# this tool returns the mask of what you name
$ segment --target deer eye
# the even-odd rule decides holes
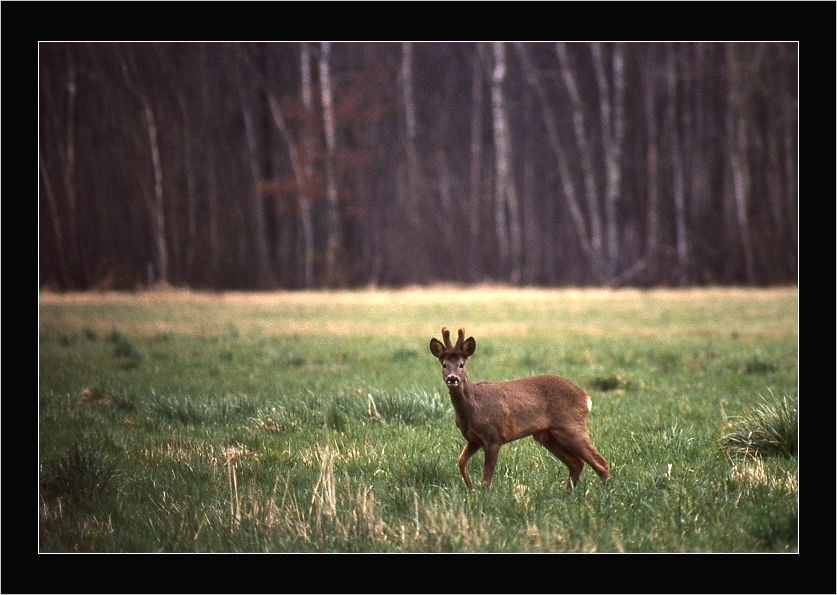
[[[464,363],[460,363],[459,366],[460,369],[464,369]]]

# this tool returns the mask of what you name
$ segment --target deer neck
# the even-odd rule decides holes
[[[472,391],[472,387],[465,374],[463,372],[459,383],[454,385],[448,385],[449,392],[453,405],[457,411],[471,401],[473,396]]]
[[[457,385],[448,385],[451,402],[456,415],[456,425],[467,439],[467,434],[473,423],[473,419],[476,401],[472,386],[467,379],[463,377]]]

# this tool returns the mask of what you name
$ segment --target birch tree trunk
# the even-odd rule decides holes
[[[545,244],[540,232],[538,221],[540,210],[536,199],[540,196],[535,178],[535,156],[539,151],[538,145],[528,133],[522,141],[522,163],[521,205],[522,233],[522,260],[521,283],[526,286],[532,286],[537,282],[544,259]],[[532,118],[535,111],[534,98],[530,88],[526,87],[524,91],[522,102],[523,108],[523,130],[532,130],[536,125]]]
[[[673,185],[673,192],[675,211],[675,222],[676,246],[678,265],[678,284],[685,287],[688,283],[688,249],[685,210],[685,196],[682,149],[679,136],[680,124],[677,118],[677,74],[675,50],[672,44],[668,44],[667,78],[669,95],[669,103],[667,120],[670,133],[670,153],[672,161]]]
[[[77,83],[75,61],[71,50],[68,45],[67,52],[68,75],[67,82],[67,97],[66,128],[64,152],[64,165],[62,179],[67,200],[68,224],[69,239],[72,252],[76,257],[84,279],[88,281],[84,263],[85,259],[82,254],[78,232],[77,217],[77,202],[75,178],[76,151],[75,144],[75,119],[77,92]]]
[[[783,222],[782,201],[783,185],[781,180],[782,164],[780,163],[779,148],[781,141],[781,127],[776,121],[775,113],[769,112],[766,128],[770,131],[765,136],[768,166],[765,173],[767,184],[767,194],[771,217],[771,224],[775,237],[784,239],[786,227]],[[782,243],[776,243],[778,247]],[[779,255],[774,253],[774,257]]]
[[[140,95],[143,106],[143,112],[149,138],[154,180],[154,192],[149,205],[151,216],[151,223],[152,233],[155,249],[155,270],[154,281],[156,285],[165,286],[169,285],[169,266],[168,251],[166,241],[166,225],[163,189],[163,172],[158,137],[158,129],[153,109],[147,97]]]
[[[406,152],[407,156],[407,174],[406,195],[410,219],[418,228],[418,210],[422,195],[423,181],[416,142],[417,142],[417,121],[414,94],[412,67],[412,52],[413,44],[405,41],[402,45],[401,73],[403,98],[405,113]]]
[[[40,126],[41,141],[39,145],[39,167],[42,185],[51,217],[57,252],[59,281],[64,289],[76,287],[75,270],[79,269],[84,277],[84,268],[77,238],[77,214],[75,176],[75,119],[77,87],[75,63],[71,48],[66,47],[67,64],[66,82],[56,83],[51,80],[49,71],[43,68],[41,72],[40,89],[45,96],[40,104],[41,109],[50,116],[52,124],[50,129],[45,121]],[[56,158],[55,168],[58,172],[54,184],[48,165],[49,160],[45,155],[46,143],[52,139]],[[60,98],[53,93],[53,87],[66,102],[62,111]],[[57,194],[63,192],[64,202]]]
[[[476,50],[477,55],[473,66],[472,81],[470,158],[470,189],[468,214],[469,220],[469,237],[470,241],[469,268],[472,282],[478,281],[480,276],[480,260],[481,244],[480,240],[481,228],[480,222],[483,190],[482,173],[483,149],[482,137],[483,131],[483,106],[484,102],[483,85],[483,69],[485,65],[484,52],[482,43],[476,43]]]
[[[689,83],[687,87],[687,95],[691,101],[686,110],[687,117],[684,122],[684,147],[688,150],[689,160],[689,203],[688,208],[689,216],[694,220],[709,208],[708,166],[704,147],[706,143],[706,97],[702,73],[704,69],[706,47],[705,43],[696,43],[693,49],[692,68],[694,72],[699,73]],[[699,244],[696,240],[696,233],[692,238],[692,248],[696,265],[699,260],[697,253]],[[702,271],[696,271],[698,275],[702,277]]]
[[[307,288],[313,287],[314,281],[314,235],[311,208],[312,181],[314,172],[313,161],[316,149],[316,144],[314,128],[314,111],[311,68],[310,46],[304,41],[301,45],[300,65],[301,69],[301,94],[305,112],[303,128],[302,181],[298,195],[300,224],[302,229],[302,273],[303,286]]]
[[[339,260],[341,248],[343,243],[340,216],[340,209],[336,173],[336,137],[332,88],[329,61],[330,53],[330,43],[324,42],[321,47],[320,64],[320,79],[326,149],[325,167],[326,171],[327,219],[327,238],[326,243],[325,274],[327,284],[331,286],[343,286],[345,281]]]
[[[798,212],[797,147],[797,125],[798,103],[797,99],[793,97],[792,105],[786,118],[782,133],[783,133],[785,182],[785,195],[787,215],[787,226],[791,235],[791,246],[793,250],[789,252],[788,263],[791,271],[795,276],[798,265]]]
[[[776,170],[776,181],[769,182],[770,193],[772,197],[775,224],[783,241],[780,245],[780,253],[777,257],[777,262],[784,262],[786,268],[783,272],[786,279],[792,279],[796,276],[797,244],[796,179],[796,152],[795,148],[797,109],[797,100],[795,95],[783,89],[784,101],[773,113],[768,140],[770,144],[771,169]],[[787,64],[794,56],[789,56],[788,47],[783,44],[777,44],[778,62]],[[777,76],[777,86],[782,85],[782,78]]]
[[[217,174],[217,163],[214,139],[210,136],[214,126],[213,104],[213,98],[209,82],[209,59],[205,42],[199,45],[199,59],[203,128],[206,135],[204,148],[205,153],[207,185],[206,199],[208,215],[208,242],[209,246],[208,255],[208,274],[211,281],[215,283],[219,274],[221,255],[219,194]]]
[[[58,204],[43,155],[39,146],[39,167],[42,184],[49,208],[55,240],[58,260],[58,270],[59,280],[61,287],[66,288],[72,287],[70,282],[66,263],[64,239],[61,222]]]
[[[443,214],[449,217],[454,207],[453,191],[455,184],[455,173],[451,167],[451,158],[449,154],[448,143],[444,140],[438,144],[436,149],[439,173],[439,195]],[[454,68],[449,67],[445,75],[445,101],[438,120],[438,135],[439,139],[445,139],[451,127],[452,115],[452,99],[456,94],[458,79]],[[462,233],[459,228],[454,235],[454,243],[460,241]]]
[[[747,211],[750,191],[750,175],[748,159],[747,116],[744,101],[743,81],[737,43],[728,43],[727,48],[728,74],[729,78],[728,93],[729,106],[727,123],[728,129],[730,167],[733,181],[733,194],[737,224],[745,261],[745,279],[748,284],[754,284],[755,280],[754,256]]]
[[[261,187],[262,178],[259,163],[259,153],[253,114],[251,99],[246,92],[243,77],[239,77],[239,95],[245,132],[247,154],[253,187],[249,195],[250,216],[254,233],[254,240],[256,251],[257,269],[256,273],[257,285],[260,289],[270,288],[276,286],[276,278],[271,269],[269,259],[269,251],[264,206],[264,197]]]
[[[185,267],[185,276],[188,283],[193,271],[198,240],[197,219],[197,185],[194,167],[194,157],[192,131],[192,124],[187,102],[182,90],[177,89],[177,97],[183,122],[183,139],[184,153],[183,158],[186,178],[187,228]]]
[[[601,50],[601,44],[593,43],[591,47],[595,72],[599,90],[600,102],[600,115],[606,172],[605,209],[607,277],[609,281],[614,279],[619,259],[619,250],[617,206],[621,189],[621,175],[622,145],[624,134],[624,60],[622,43],[615,43],[613,49],[613,89],[612,94]]]
[[[498,255],[498,268],[495,272],[502,278],[508,268],[509,258],[509,239],[506,218],[505,195],[505,182],[507,175],[507,161],[503,151],[503,137],[501,111],[502,92],[500,87],[504,76],[504,63],[497,59],[497,43],[492,45],[494,60],[492,76],[492,114],[495,161],[494,218]],[[502,59],[502,49],[500,53]]]
[[[141,105],[143,121],[148,137],[153,176],[153,192],[145,191],[146,205],[149,217],[152,239],[153,267],[149,276],[149,283],[164,286],[169,285],[169,270],[168,253],[166,241],[166,224],[163,188],[163,172],[159,145],[157,124],[154,112],[149,98],[145,91],[140,88],[133,75],[135,68],[129,64],[127,55],[120,53],[119,57],[126,85]]]
[[[517,285],[521,279],[522,238],[519,207],[516,186],[513,179],[511,142],[506,101],[503,86],[506,74],[505,45],[501,43],[493,43],[493,51],[495,63],[492,79],[492,102],[494,129],[496,178],[495,193],[495,208],[498,244],[500,251],[501,276],[507,271],[510,281]],[[508,217],[508,231],[506,228]]]
[[[660,252],[660,227],[661,223],[659,208],[658,135],[656,117],[656,80],[654,46],[648,46],[646,64],[643,70],[643,93],[647,141],[646,155],[647,197],[647,210],[646,255],[647,269],[650,283],[655,285],[658,281],[658,275]]]

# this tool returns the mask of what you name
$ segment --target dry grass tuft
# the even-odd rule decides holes
[[[730,479],[737,483],[742,483],[751,486],[758,486],[767,487],[771,489],[777,489],[789,492],[793,492],[797,490],[797,480],[791,473],[786,471],[781,475],[777,477],[772,475],[766,470],[763,459],[756,457],[750,457],[738,463],[734,464],[729,474]]]

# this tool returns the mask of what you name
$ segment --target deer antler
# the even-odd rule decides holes
[[[450,332],[447,327],[443,327],[442,332],[445,348],[449,350],[453,349],[450,338]]]
[[[460,328],[458,331],[458,338],[454,349],[457,351],[462,351],[463,349],[463,344],[465,339],[464,334],[464,328]]]

